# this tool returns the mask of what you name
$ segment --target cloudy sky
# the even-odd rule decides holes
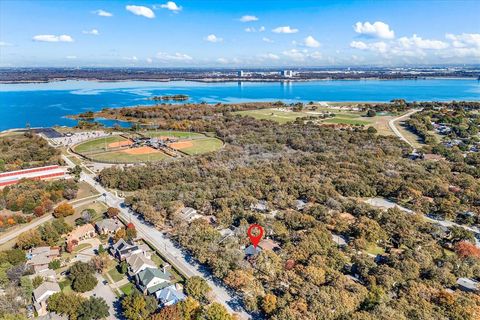
[[[393,65],[416,64],[480,64],[480,1],[434,1],[391,1],[324,1],[240,0],[236,1],[182,0],[174,1],[92,1],[0,0],[0,66],[59,66],[170,67],[193,66],[202,67],[297,66]]]

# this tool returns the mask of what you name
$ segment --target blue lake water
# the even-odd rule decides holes
[[[396,98],[401,98],[412,101],[480,100],[480,82],[472,79],[430,79],[428,80],[362,80],[295,82],[265,82],[261,83],[241,82],[204,83],[183,81],[171,82],[153,82],[137,81],[115,82],[77,81],[64,81],[45,83],[13,84],[0,84],[0,130],[23,127],[28,123],[33,127],[60,125],[74,125],[76,121],[65,118],[65,115],[78,113],[90,110],[95,111],[107,107],[117,107],[156,104],[147,98],[158,95],[185,94],[190,97],[189,102],[225,103],[233,102],[272,101],[281,100],[285,102],[332,101],[371,101],[386,102]],[[114,125],[116,121],[105,121],[105,125]]]

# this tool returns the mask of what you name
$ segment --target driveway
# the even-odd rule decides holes
[[[111,320],[117,319],[116,314],[115,307],[118,301],[116,296],[108,284],[104,284],[104,280],[106,282],[102,276],[96,273],[95,275],[98,281],[97,286],[91,291],[83,293],[82,295],[87,298],[92,297],[90,296],[100,297],[104,299],[109,307],[109,311],[110,315],[106,318]]]

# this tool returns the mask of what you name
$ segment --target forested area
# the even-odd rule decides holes
[[[139,167],[104,169],[99,176],[100,182],[108,187],[136,192],[126,202],[159,227],[172,226],[177,240],[228,285],[242,294],[247,309],[273,319],[473,319],[480,317],[480,299],[478,295],[462,292],[454,288],[457,277],[480,278],[480,255],[472,247],[472,235],[460,228],[446,238],[436,226],[424,220],[421,215],[406,213],[396,209],[382,211],[364,204],[361,198],[376,196],[390,198],[421,214],[434,213],[454,219],[460,211],[472,211],[477,223],[480,210],[480,182],[466,170],[459,171],[457,164],[444,161],[412,161],[405,156],[412,151],[407,145],[394,137],[382,137],[363,129],[339,130],[317,126],[303,120],[281,125],[268,121],[231,115],[227,111],[220,116],[191,120],[179,112],[176,121],[201,130],[210,128],[228,144],[221,152]],[[277,242],[282,249],[277,252],[265,250],[252,259],[245,260],[241,247],[248,244],[246,229],[249,223],[258,223],[266,228],[266,235]],[[220,227],[215,227],[200,219],[188,224],[179,219],[176,213],[181,206],[191,206],[205,215],[214,215]],[[265,199],[269,210],[275,210],[276,215],[251,210],[251,205]],[[218,230],[232,225],[236,227],[236,235],[224,239]],[[332,241],[332,232],[348,239],[348,245],[343,248]],[[379,260],[367,254],[371,246],[382,248]],[[309,203],[304,210],[297,210],[294,203],[299,198]],[[173,127],[173,119],[162,123],[163,128]],[[459,187],[452,192],[452,185]]]
[[[57,164],[61,164],[60,151],[48,145],[48,142],[39,136],[27,132],[24,134],[20,134],[8,136],[0,137],[0,172],[7,171],[18,170],[32,167]]]

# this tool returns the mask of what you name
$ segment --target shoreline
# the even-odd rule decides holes
[[[268,79],[260,78],[218,78],[190,79],[186,78],[160,79],[144,79],[140,78],[109,80],[94,78],[61,78],[41,81],[37,80],[24,80],[0,81],[0,85],[3,84],[40,84],[73,81],[80,81],[104,83],[109,82],[115,83],[130,82],[157,82],[161,83],[174,82],[188,82],[211,83],[250,82],[254,83],[291,82],[303,82],[326,81],[390,81],[435,80],[469,80],[480,81],[475,77],[456,77],[422,76],[420,77],[408,77],[386,78],[374,77],[352,78],[335,79],[331,78],[314,78],[310,79],[290,78],[272,78]]]

